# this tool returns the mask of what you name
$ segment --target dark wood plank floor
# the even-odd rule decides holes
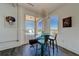
[[[8,49],[1,51],[0,52],[0,56],[35,56],[36,54],[35,53],[36,51],[37,50],[32,47],[29,47],[32,45],[27,44],[25,45],[24,45],[17,47],[9,49]],[[73,53],[61,47],[59,47],[58,52],[57,54],[56,49],[55,47],[55,51],[54,52],[55,52],[54,56],[79,56],[79,55]],[[50,56],[53,56],[53,52],[52,47],[50,47]],[[37,56],[40,56],[40,51],[41,53],[40,46],[39,44],[39,49],[37,53]],[[45,56],[49,56],[47,49],[43,51],[45,51]],[[35,45],[34,46],[35,48]]]
[[[22,50],[21,53],[22,56],[35,56],[35,49],[34,48],[30,48],[30,45],[24,45]],[[74,54],[68,51],[63,49],[60,47],[59,46],[58,53],[56,53],[56,49],[55,47],[55,52],[54,56],[76,56],[76,54]],[[51,47],[50,49],[51,53],[50,52],[50,56],[53,56],[53,52]],[[40,54],[40,50],[38,53]],[[46,50],[46,52],[47,52],[47,51]],[[38,56],[39,56],[39,55],[38,54]]]

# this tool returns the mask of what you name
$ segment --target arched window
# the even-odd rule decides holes
[[[40,18],[37,23],[37,34],[40,34],[41,36],[42,32],[42,18]]]

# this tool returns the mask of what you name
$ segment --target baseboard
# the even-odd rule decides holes
[[[63,52],[64,51],[66,53],[71,53],[75,55],[73,56],[79,56],[79,54],[76,53],[72,51],[68,50],[68,49],[61,46],[59,46],[60,50],[61,48]]]

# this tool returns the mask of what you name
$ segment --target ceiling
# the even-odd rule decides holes
[[[24,7],[33,12],[40,14],[40,16],[43,12],[47,12],[45,13],[49,14],[54,11],[58,8],[62,6],[64,4],[60,3],[21,3],[20,5]]]

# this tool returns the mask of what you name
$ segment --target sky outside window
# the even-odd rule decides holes
[[[52,16],[50,19],[50,33],[51,35],[55,33],[58,33],[58,17],[56,16]]]
[[[58,29],[58,17],[56,16],[52,16],[50,19],[50,29]]]
[[[41,18],[38,22],[38,29],[42,29],[42,21]]]
[[[34,29],[34,21],[28,20],[26,21],[25,22],[26,29]]]
[[[38,31],[37,29],[38,34],[42,34],[42,19],[39,19],[37,23],[37,25]]]

